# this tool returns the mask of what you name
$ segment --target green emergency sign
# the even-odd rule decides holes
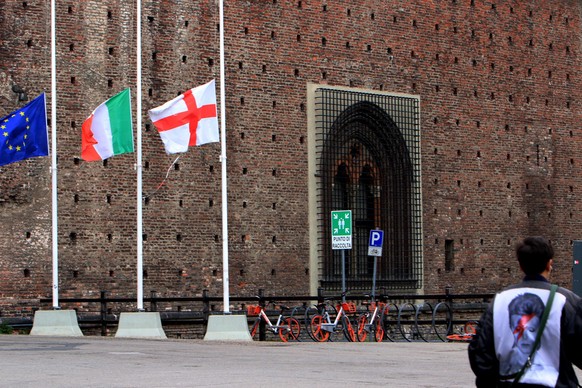
[[[331,214],[332,238],[332,249],[352,249],[352,214],[351,210],[343,210],[339,211],[332,211]]]

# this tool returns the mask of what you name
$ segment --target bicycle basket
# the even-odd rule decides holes
[[[356,313],[356,305],[353,303],[349,302],[348,302],[341,303],[341,306],[339,304],[337,308],[339,311],[340,307],[344,307],[343,308],[344,312],[349,314],[354,313]]]
[[[260,314],[261,310],[261,306],[257,305],[248,305],[247,308],[247,315],[250,316],[256,316]]]

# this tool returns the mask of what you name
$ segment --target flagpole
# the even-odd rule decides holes
[[[219,16],[220,56],[220,113],[221,123],[220,127],[221,131],[221,154],[220,158],[222,165],[221,173],[222,189],[222,222],[223,256],[223,297],[224,313],[229,314],[229,279],[228,256],[228,227],[227,204],[227,182],[226,149],[226,117],[225,94],[225,71],[224,38],[224,7],[223,0],[219,0]]]
[[[142,70],[141,51],[142,47],[141,36],[141,0],[137,0],[137,35],[136,39],[137,43],[137,56],[136,60],[137,66],[137,95],[136,99],[137,133],[137,161],[136,165],[137,175],[137,307],[138,311],[143,311],[143,236],[142,213],[142,123],[142,87],[141,83],[142,79]]]
[[[58,254],[58,216],[57,212],[58,208],[57,203],[57,159],[56,118],[56,21],[55,0],[51,0],[51,141],[52,145],[51,150],[51,164],[52,186],[52,273],[53,309],[58,310],[59,307]]]

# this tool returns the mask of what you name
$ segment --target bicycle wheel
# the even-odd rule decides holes
[[[446,342],[447,340],[447,336],[452,334],[452,315],[451,311],[450,306],[447,302],[439,302],[435,307],[433,313],[432,324],[434,332],[441,341]]]
[[[320,307],[320,315],[324,317],[323,323],[329,323],[334,322],[337,315],[337,311],[334,305],[330,303],[326,303],[326,304]],[[337,324],[334,330],[328,331],[329,335],[328,341],[333,342],[340,341],[343,336],[343,324],[341,318]]]
[[[415,325],[416,307],[411,303],[405,303],[399,311],[398,314],[398,322],[397,324],[399,332],[406,341],[411,342],[418,337],[417,336]]]
[[[382,342],[385,334],[381,319],[377,316],[375,320],[375,322],[373,326],[374,328],[374,338],[376,342]]]
[[[381,315],[381,322],[383,327],[384,333],[385,338],[392,342],[396,341],[397,331],[397,326],[399,311],[399,307],[395,304],[387,304],[384,308]]]
[[[367,332],[366,327],[368,324],[368,318],[369,314],[367,313],[363,313],[358,317],[357,322],[357,340],[360,342],[364,342],[366,339],[368,335],[368,330]]]
[[[294,307],[291,311],[291,315],[290,313],[289,318],[291,318],[295,319],[299,322],[300,326],[300,327],[305,325],[305,320],[304,322],[305,316],[305,312],[306,306],[301,306],[299,307]],[[304,335],[305,331],[306,330],[300,330],[302,335]],[[300,335],[297,340],[298,341],[302,340],[301,339]]]
[[[470,342],[477,331],[478,321],[471,320],[466,322],[464,326],[463,333],[459,334],[451,334],[446,336],[447,340],[452,341]]]
[[[341,318],[342,323],[343,327],[343,332],[346,339],[350,342],[356,342],[357,340],[357,336],[353,326],[350,320],[347,316],[343,315]]]
[[[260,318],[256,319],[250,331],[250,334],[253,339],[254,339],[255,335],[257,334],[260,322]]]
[[[464,333],[468,335],[475,335],[477,331],[477,326],[478,328],[479,321],[473,320],[469,320],[471,321],[467,321],[464,326]]]
[[[432,305],[429,303],[425,303],[417,307],[417,310],[415,316],[415,325],[416,331],[421,339],[428,343],[431,338],[432,328],[432,318],[429,322],[425,317],[428,316],[432,317],[433,311]]]
[[[300,330],[300,325],[297,319],[288,317],[283,320],[283,324],[287,327],[278,329],[279,335],[283,342],[287,342],[290,340],[295,340],[295,341],[299,340]]]
[[[320,315],[320,312],[316,306],[310,306],[305,309],[304,320],[304,324],[306,328],[306,330],[309,336],[312,340],[317,341],[313,334],[311,324],[313,317],[317,315]]]
[[[304,308],[302,307],[294,307],[291,309],[291,313],[288,317],[295,318],[299,321],[301,320],[304,315],[301,310]]]
[[[310,330],[312,338],[317,342],[324,342],[328,340],[330,336],[330,332],[327,331],[322,328],[322,324],[326,322],[322,315],[314,315],[311,320],[310,325]]]

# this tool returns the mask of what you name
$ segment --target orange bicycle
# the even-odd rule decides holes
[[[368,304],[368,311],[359,316],[357,322],[357,338],[359,342],[364,342],[368,336],[371,332],[376,342],[381,342],[384,338],[385,333],[382,321],[382,312],[386,307],[386,303],[373,301]]]
[[[247,306],[247,315],[251,316],[256,315],[257,317],[250,331],[251,337],[255,338],[258,331],[261,320],[265,320],[265,328],[274,334],[279,336],[282,341],[285,342],[292,340],[298,341],[300,333],[300,325],[298,320],[292,317],[287,317],[282,314],[286,311],[291,309],[286,306],[280,305],[281,311],[275,324],[272,323],[262,306],[256,305]]]
[[[338,331],[342,331],[346,339],[351,342],[355,342],[357,339],[356,333],[347,314],[352,314],[356,312],[356,307],[354,303],[342,302],[337,305],[337,313],[333,319],[330,313],[331,309],[333,313],[334,308],[323,303],[317,306],[318,313],[310,317],[308,325],[308,331],[312,339],[318,342],[324,342],[329,340],[332,333]]]
[[[448,341],[470,342],[475,334],[477,329],[478,321],[470,321],[466,322],[463,329],[463,333],[459,334],[452,334],[447,336]]]

